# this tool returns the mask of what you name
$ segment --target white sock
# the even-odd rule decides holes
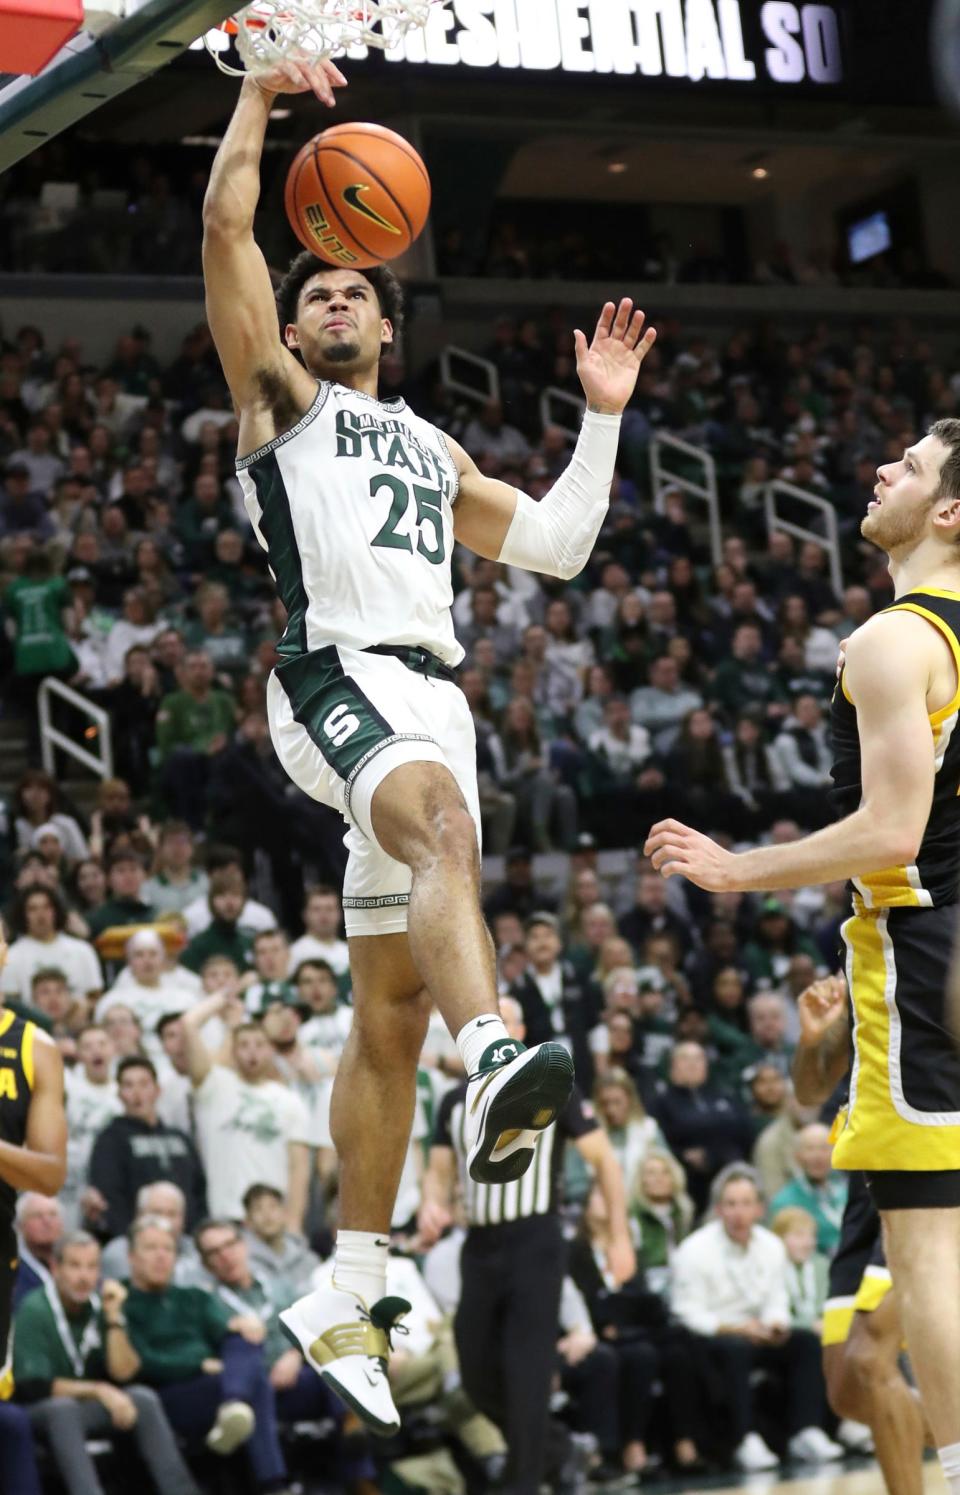
[[[937,1449],[937,1453],[946,1482],[949,1495],[960,1495],[960,1441]]]
[[[483,1014],[464,1025],[456,1036],[457,1047],[468,1076],[475,1074],[478,1070],[483,1053],[491,1044],[511,1041],[499,1014]]]
[[[386,1280],[389,1240],[388,1234],[338,1229],[336,1242],[333,1284],[336,1288],[357,1293],[368,1308],[386,1295]]]

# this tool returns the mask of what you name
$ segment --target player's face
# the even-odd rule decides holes
[[[901,460],[878,466],[874,493],[861,524],[861,535],[888,553],[914,548],[924,538],[931,512],[935,510],[934,497],[937,491],[941,466],[949,450],[938,438],[929,435],[905,451]]]
[[[333,270],[320,272],[307,281],[300,294],[296,324],[287,330],[287,345],[299,349],[310,372],[327,375],[371,368],[379,362],[381,344],[392,340],[392,329],[388,320],[382,317],[374,289],[360,271]]]

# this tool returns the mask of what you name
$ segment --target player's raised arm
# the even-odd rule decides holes
[[[208,321],[232,396],[240,408],[275,403],[278,384],[304,377],[304,371],[280,339],[273,290],[267,265],[253,235],[254,217],[260,193],[260,164],[269,115],[276,94],[313,91],[326,105],[334,103],[333,88],[345,81],[333,63],[326,61],[309,65],[287,64],[269,73],[244,79],[234,114],[215,157],[203,208],[203,263]]]
[[[651,327],[644,332],[644,315],[625,297],[618,306],[611,302],[604,305],[590,345],[581,331],[575,331],[577,366],[588,407],[576,447],[567,469],[539,503],[509,485],[483,476],[468,455],[453,442],[460,473],[460,491],[454,513],[456,538],[479,555],[542,574],[570,579],[584,569],[606,515],[618,446],[621,415],[634,390],[640,366],[657,335]]]

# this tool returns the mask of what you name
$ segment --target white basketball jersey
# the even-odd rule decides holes
[[[236,463],[246,508],[289,616],[278,650],[282,658],[296,657],[332,644],[362,649],[379,644],[419,645],[455,666],[465,653],[455,638],[451,614],[452,590],[453,509],[460,478],[443,436],[436,427],[414,414],[402,399],[380,401],[336,383],[321,382],[313,405],[292,428]]]

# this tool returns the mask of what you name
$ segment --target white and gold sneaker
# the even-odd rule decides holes
[[[358,1294],[327,1285],[303,1297],[278,1315],[284,1335],[301,1350],[306,1360],[375,1434],[388,1437],[399,1431],[400,1418],[392,1398],[387,1372],[391,1331],[407,1332],[399,1322],[412,1306],[400,1297],[383,1297],[369,1307]]]

